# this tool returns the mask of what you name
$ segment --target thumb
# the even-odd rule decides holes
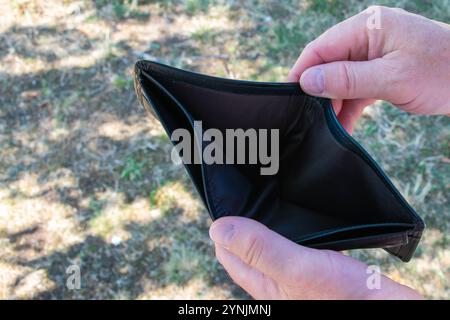
[[[254,297],[263,299],[278,298],[370,298],[370,293],[367,284],[367,266],[359,261],[336,252],[312,249],[298,245],[291,241],[272,231],[260,223],[247,218],[227,216],[216,220],[210,228],[210,236],[215,243],[217,257],[234,281]],[[396,283],[386,277],[381,276],[380,285],[382,292],[378,293],[379,297],[396,298],[421,298],[418,294],[409,288]]]
[[[315,66],[308,69],[301,75],[300,82],[302,89],[307,93],[311,95],[336,99],[381,99],[388,100],[389,88],[388,84],[390,75],[393,75],[382,58],[366,61],[343,61],[333,62]]]
[[[210,229],[210,236],[215,243],[217,258],[230,275],[232,279],[254,297],[258,299],[287,298],[311,298],[364,296],[366,289],[366,267],[363,263],[338,253],[325,250],[318,250],[300,246],[272,231],[260,223],[244,217],[233,217],[229,216],[220,218],[213,223]]]
[[[325,270],[323,263],[325,253],[321,251],[300,246],[276,233],[272,231],[260,223],[249,218],[228,216],[220,218],[213,223],[210,229],[210,236],[217,246],[224,248],[229,252],[237,257],[248,266],[276,280],[288,282],[291,280],[293,270],[304,275],[314,273],[319,269]]]

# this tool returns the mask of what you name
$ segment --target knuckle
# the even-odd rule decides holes
[[[319,56],[318,53],[318,38],[310,42],[305,46],[304,51],[314,55]]]
[[[372,12],[378,12],[381,17],[383,18],[383,22],[386,26],[386,28],[390,28],[395,26],[399,24],[398,20],[400,15],[407,13],[403,8],[392,7],[380,6],[373,6],[374,10],[377,10]]]
[[[396,8],[390,8],[391,10],[391,12],[398,13],[407,13],[407,11],[402,8],[398,7],[394,7]]]
[[[392,8],[380,5],[369,5],[365,11],[371,13],[376,12],[385,13],[390,11],[391,9]]]
[[[355,92],[356,80],[356,76],[353,68],[347,63],[342,63],[340,72],[342,76],[341,77],[343,80],[344,89],[346,96],[350,97],[354,97],[353,96]]]
[[[254,266],[258,265],[259,262],[261,258],[263,252],[264,242],[258,234],[254,235],[252,235],[248,240],[248,244],[244,253],[244,261],[249,265]]]
[[[310,42],[305,45],[304,50],[312,50],[314,46],[314,42],[315,42],[314,40]]]
[[[400,11],[399,9],[395,8],[388,7],[380,5],[371,5],[365,10],[361,13],[366,13],[365,15],[367,18],[367,14],[371,15],[376,14],[383,19],[383,23],[388,30],[390,28],[397,23],[397,17],[396,17]]]
[[[385,14],[388,8],[378,5],[370,5],[364,10],[359,13],[359,17],[363,20],[366,21],[368,16],[375,15],[373,14],[383,15]]]
[[[363,12],[372,13],[372,12],[380,10],[380,6],[378,5],[370,5],[364,10],[363,11]]]

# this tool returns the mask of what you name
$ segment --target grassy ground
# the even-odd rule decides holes
[[[131,72],[134,61],[141,58],[156,60],[180,67],[225,77],[260,80],[282,81],[305,44],[335,23],[365,8],[370,1],[303,0],[227,1],[199,0],[134,1],[0,1],[0,298],[143,298],[246,298],[245,293],[234,285],[216,261],[207,232],[209,219],[183,169],[172,164],[169,158],[170,144],[160,125],[138,105],[132,87]],[[401,263],[380,250],[357,250],[349,254],[369,263],[381,263],[382,270],[396,280],[414,287],[429,298],[450,298],[450,191],[450,119],[443,117],[420,117],[403,114],[385,103],[366,112],[354,135],[367,147],[426,221],[428,228],[415,259],[409,264]],[[382,3],[405,8],[450,23],[450,1],[382,1]],[[66,290],[66,268],[72,264],[81,265],[81,290]]]

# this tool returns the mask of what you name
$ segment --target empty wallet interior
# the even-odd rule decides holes
[[[383,247],[403,260],[409,260],[416,247],[423,228],[423,222],[407,203],[367,152],[346,133],[337,120],[330,101],[309,96],[302,92],[296,83],[267,83],[232,80],[207,76],[181,70],[151,62],[142,61],[136,64],[136,90],[143,105],[159,118],[169,136],[176,128],[184,128],[194,134],[193,124],[195,120],[202,120],[202,129],[217,128],[225,135],[225,129],[279,129],[279,171],[273,175],[261,175],[260,169],[268,166],[259,162],[255,164],[184,164],[213,220],[225,216],[242,216],[254,219],[295,242],[312,247],[340,250],[358,248]],[[198,139],[192,147],[202,151],[208,144]]]

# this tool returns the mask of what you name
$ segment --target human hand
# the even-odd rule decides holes
[[[367,266],[361,262],[337,252],[326,250],[319,250],[303,247],[270,230],[260,223],[250,219],[241,217],[224,217],[215,221],[210,228],[210,236],[215,243],[216,255],[219,261],[227,271],[233,280],[256,299],[421,299],[420,295],[410,288],[397,283],[381,274],[379,289],[369,290],[367,284]]]
[[[450,25],[438,22],[398,9],[376,6],[368,9],[336,25],[307,45],[290,72],[288,81],[299,82],[303,90],[311,95],[331,98],[339,120],[347,131],[352,132],[355,122],[361,114],[363,109],[378,99],[385,100],[408,112],[431,115],[438,114],[450,114]],[[368,28],[368,19],[374,19],[377,13],[381,28]]]

